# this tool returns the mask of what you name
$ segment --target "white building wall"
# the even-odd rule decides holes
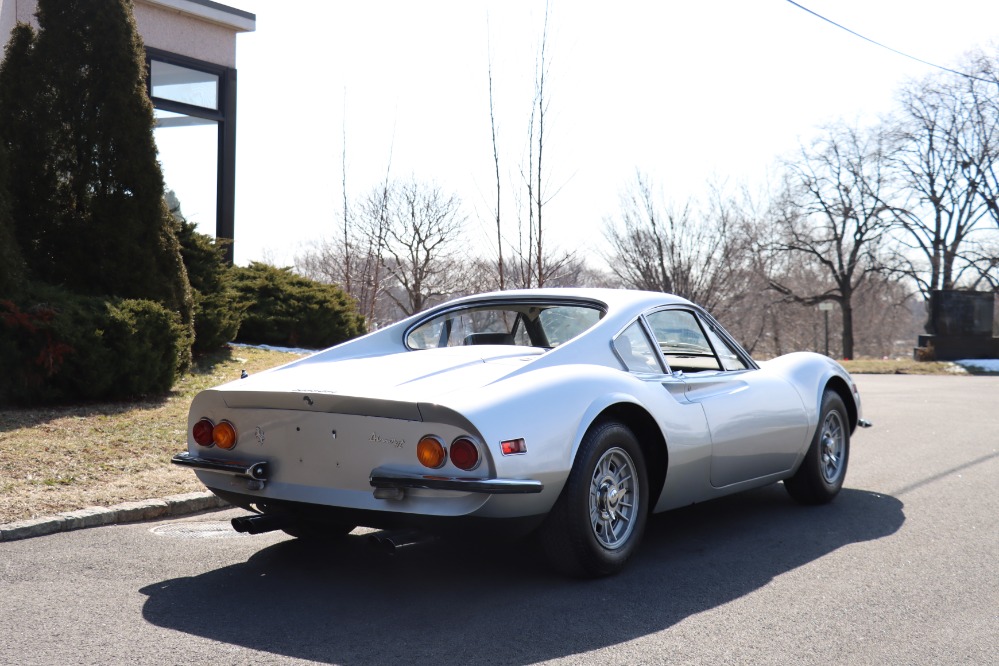
[[[37,26],[34,16],[37,6],[36,0],[0,0],[0,38],[4,47],[7,43],[10,34],[17,22],[26,22],[31,24]]]
[[[134,0],[134,16],[140,33],[146,46],[229,67],[236,68],[236,30],[232,27],[197,17],[171,6],[181,4]]]
[[[0,0],[0,40],[5,44],[15,24],[16,0]]]
[[[188,0],[133,0],[135,20],[140,34],[146,46],[233,68],[236,64],[236,33],[255,30],[255,20],[241,12],[231,13],[224,10],[214,3],[201,3]],[[34,15],[37,8],[37,0],[0,0],[0,40],[5,45],[16,22],[26,22],[38,27]]]

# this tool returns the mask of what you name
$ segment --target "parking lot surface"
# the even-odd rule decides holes
[[[225,521],[244,512],[231,510],[150,523],[109,526],[0,544],[0,664],[442,664],[994,664],[999,644],[999,377],[857,376],[866,415],[876,427],[855,434],[845,489],[833,504],[819,508],[794,505],[779,485],[653,517],[638,556],[620,576],[596,581],[573,581],[552,575],[532,551],[521,544],[423,543],[390,555],[372,549],[362,533],[331,549],[311,548],[279,533],[250,537],[231,532]]]

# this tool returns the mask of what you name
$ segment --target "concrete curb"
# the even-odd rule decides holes
[[[24,520],[6,524],[0,524],[0,542],[11,541],[98,526],[135,522],[188,514],[206,510],[224,508],[230,505],[210,492],[196,492],[169,496],[164,498],[125,503],[109,507],[92,507],[75,511],[60,513],[53,516]]]

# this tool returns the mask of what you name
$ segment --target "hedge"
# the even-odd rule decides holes
[[[36,287],[30,295],[14,300],[0,300],[0,403],[28,404],[130,399],[169,392],[187,355],[185,330],[178,316],[155,301],[81,296],[50,287]]]
[[[234,284],[242,301],[250,304],[239,330],[238,342],[312,348],[325,348],[365,333],[364,318],[357,312],[355,302],[338,287],[313,281],[293,273],[290,268],[279,268],[256,262],[247,267],[234,269]]]

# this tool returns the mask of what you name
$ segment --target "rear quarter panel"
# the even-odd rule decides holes
[[[538,497],[540,510],[547,511],[559,496],[586,431],[611,408],[621,404],[636,405],[650,414],[663,434],[668,449],[669,471],[659,503],[664,507],[686,503],[704,495],[709,489],[710,439],[702,407],[685,400],[681,383],[678,391],[670,391],[665,385],[673,380],[667,376],[641,378],[618,369],[584,364],[570,364],[549,367],[506,379],[472,396],[457,397],[447,404],[473,421],[492,450],[498,475],[513,478],[536,478],[545,482],[545,492]],[[527,441],[528,454],[502,457],[498,449],[499,442],[521,437]]]

